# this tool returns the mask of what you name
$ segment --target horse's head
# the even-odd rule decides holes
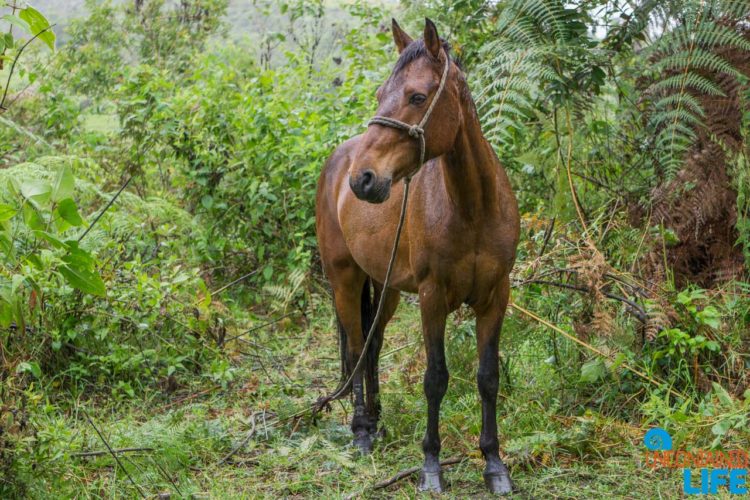
[[[390,76],[377,91],[377,116],[394,119],[409,125],[419,125],[436,95],[447,61],[449,65],[445,86],[424,126],[425,161],[443,154],[451,150],[461,123],[458,76],[461,72],[449,59],[447,44],[440,39],[433,22],[426,18],[423,39],[415,41],[399,27],[394,19],[392,23],[393,38],[400,56]],[[419,168],[420,148],[419,138],[410,134],[405,130],[375,123],[370,125],[359,142],[349,174],[350,187],[358,198],[373,203],[381,203],[389,197],[391,185],[405,177],[415,174]]]

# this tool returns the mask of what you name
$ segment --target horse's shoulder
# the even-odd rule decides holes
[[[342,168],[348,168],[354,153],[362,135],[360,134],[349,139],[334,149],[332,153],[329,157],[324,167],[324,174],[333,174],[337,172]]]
[[[343,178],[348,170],[360,139],[362,135],[358,135],[349,139],[334,149],[324,165],[318,183],[318,202],[327,198],[334,204],[330,205],[334,207],[337,194]]]

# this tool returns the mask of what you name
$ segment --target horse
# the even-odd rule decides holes
[[[517,203],[508,178],[493,149],[482,133],[477,111],[461,67],[451,58],[449,44],[439,37],[435,23],[425,18],[423,39],[413,40],[393,19],[392,33],[399,57],[388,79],[377,89],[377,115],[362,134],[349,139],[334,150],[321,171],[316,194],[316,231],[323,270],[332,287],[341,351],[342,380],[351,374],[354,410],[351,422],[354,444],[363,454],[369,453],[377,436],[380,413],[378,359],[386,326],[396,310],[401,292],[418,294],[427,365],[423,385],[428,408],[426,432],[422,444],[424,460],[418,484],[419,490],[441,492],[445,487],[440,465],[439,409],[448,386],[449,375],[446,363],[444,341],[447,315],[467,303],[475,312],[478,359],[477,384],[482,406],[482,426],[479,445],[486,462],[483,480],[491,493],[509,494],[513,487],[507,467],[500,458],[496,416],[499,379],[499,339],[510,292],[510,273],[514,264],[521,226]],[[396,257],[386,296],[379,304],[395,234],[401,217],[401,198],[408,180],[413,191],[405,211],[402,236],[395,251]],[[366,337],[372,326],[374,339],[363,354]],[[362,355],[364,373],[351,373]],[[382,315],[376,325],[372,325],[376,307],[382,307]]]

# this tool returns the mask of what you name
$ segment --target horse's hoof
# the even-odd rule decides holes
[[[438,493],[442,493],[445,489],[445,482],[441,471],[437,472],[429,472],[422,470],[420,473],[419,483],[418,487],[420,491],[429,491]]]
[[[484,473],[484,481],[486,486],[490,493],[500,495],[507,495],[513,492],[513,486],[507,469],[498,472]]]
[[[354,445],[359,451],[362,455],[368,455],[372,452],[373,444],[373,440],[370,434],[366,431],[360,431],[355,434],[353,441]]]

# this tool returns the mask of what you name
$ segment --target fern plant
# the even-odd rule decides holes
[[[512,0],[501,8],[495,26],[495,36],[483,47],[481,63],[478,69],[481,90],[476,98],[485,127],[485,132],[491,142],[502,145],[512,142],[513,135],[538,118],[539,109],[551,110],[573,102],[583,104],[591,91],[596,92],[604,81],[605,74],[601,67],[602,52],[598,51],[596,42],[587,31],[588,14],[581,9],[567,8],[565,2],[557,0]]]
[[[680,5],[681,21],[666,31],[643,50],[639,56],[644,67],[651,68],[648,76],[651,81],[643,93],[648,118],[645,128],[646,135],[649,139],[647,148],[667,179],[673,178],[682,165],[686,152],[696,141],[697,133],[705,124],[706,112],[701,98],[726,96],[722,79],[726,77],[743,78],[742,74],[724,55],[731,50],[750,51],[750,42],[735,27],[738,20],[750,18],[750,4],[733,0],[714,0],[710,1],[686,0]]]

